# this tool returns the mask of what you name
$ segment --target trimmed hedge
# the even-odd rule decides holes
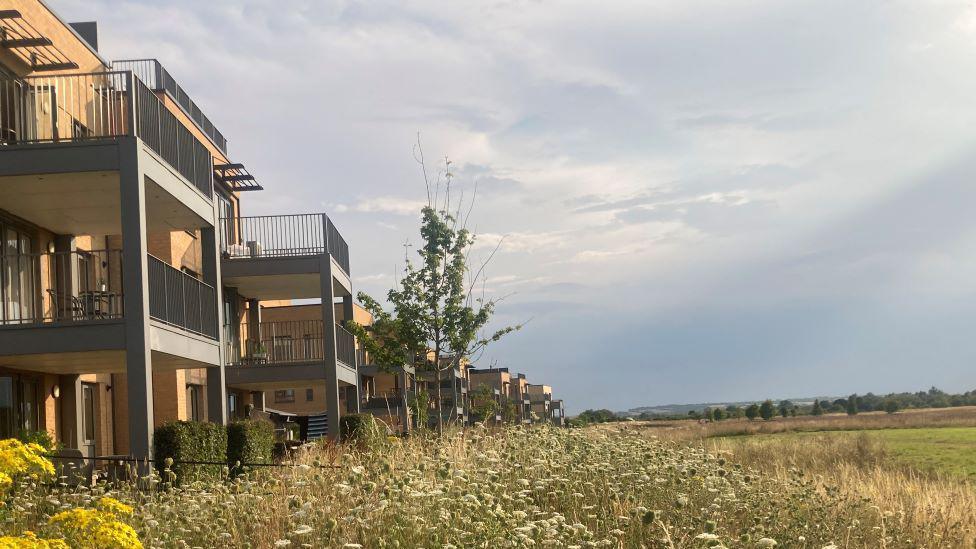
[[[170,457],[174,462],[170,468],[176,475],[176,483],[204,478],[220,478],[223,469],[222,465],[196,465],[186,464],[187,461],[202,461],[220,463],[226,463],[228,444],[227,431],[223,425],[208,422],[177,421],[164,424],[155,430],[153,440],[156,467],[162,473],[166,467],[165,460]]]
[[[237,464],[260,463],[272,463],[274,448],[274,427],[271,422],[262,420],[243,420],[230,423],[227,427],[227,445],[226,460],[234,473],[240,472]]]

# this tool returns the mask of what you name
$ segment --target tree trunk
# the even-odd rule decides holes
[[[440,381],[441,371],[436,369],[435,381],[436,385],[436,394],[437,428],[438,435],[442,435],[443,433],[442,393],[441,388],[441,379]]]

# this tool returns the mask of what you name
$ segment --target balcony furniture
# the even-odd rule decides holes
[[[79,292],[79,298],[85,319],[96,319],[117,318],[121,316],[121,293],[119,292],[104,290],[88,290]]]

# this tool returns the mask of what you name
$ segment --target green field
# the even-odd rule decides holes
[[[942,473],[976,480],[976,428],[931,428],[929,429],[896,429],[879,431],[874,434],[882,439],[893,460],[910,466],[921,471]]]
[[[976,427],[945,427],[935,428],[888,429],[864,431],[839,431],[799,432],[754,436],[768,440],[832,436],[844,437],[865,435],[879,439],[883,442],[888,459],[897,464],[908,466],[918,471],[939,473],[955,477],[976,480]]]

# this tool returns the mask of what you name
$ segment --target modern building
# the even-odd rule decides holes
[[[165,421],[184,419],[218,422],[243,415],[247,405],[260,409],[275,392],[308,385],[323,395],[326,433],[337,434],[339,414],[358,410],[359,398],[342,398],[357,391],[356,342],[336,321],[353,315],[348,245],[325,214],[242,217],[241,196],[261,188],[212,121],[166,68],[154,59],[109,62],[99,54],[95,23],[67,24],[40,0],[8,0],[0,11],[0,236],[0,438],[24,430],[47,429],[66,447],[92,454],[150,455],[153,429]],[[277,320],[272,306],[300,299],[318,301],[294,321]]]
[[[551,422],[552,418],[552,390],[551,386],[539,384],[527,384],[526,388],[530,403],[529,407],[531,419],[535,422]]]

